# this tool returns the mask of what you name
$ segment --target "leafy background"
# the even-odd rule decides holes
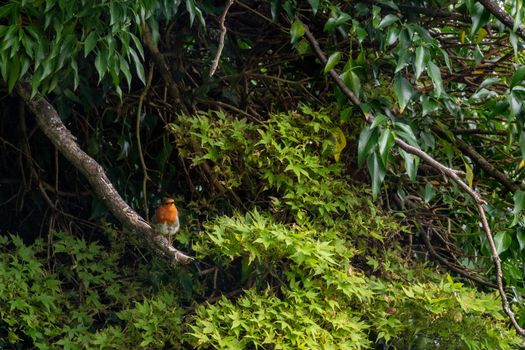
[[[211,1],[56,1],[9,1],[0,5],[0,72],[3,78],[0,126],[1,285],[2,347],[75,348],[206,348],[331,349],[397,348],[516,349],[523,343],[509,327],[493,288],[494,273],[475,205],[456,184],[394,145],[395,138],[425,150],[442,163],[463,171],[466,182],[488,200],[486,208],[503,269],[509,299],[523,327],[523,267],[525,194],[521,191],[524,163],[522,45],[518,30],[524,13],[518,0],[502,4],[517,25],[507,29],[476,1],[433,1],[425,2],[235,1],[226,18],[227,34],[217,73],[211,78],[208,73],[218,47],[223,4]],[[84,149],[103,166],[126,201],[147,219],[164,194],[174,195],[182,214],[183,228],[177,238],[177,246],[198,258],[192,266],[171,266],[144,248],[144,242],[120,226],[73,167],[50,145],[13,89],[23,79],[51,102]],[[354,106],[330,79],[329,71],[336,68],[345,84],[361,100],[361,108]],[[165,58],[172,85],[168,82],[147,43],[147,33]],[[306,23],[329,60],[320,65],[306,37]],[[367,126],[361,114],[375,114],[375,123]]]

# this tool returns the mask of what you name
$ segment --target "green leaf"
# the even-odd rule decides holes
[[[128,89],[130,89],[131,81],[132,78],[128,62],[121,56],[119,59],[120,67],[120,69],[124,75],[126,79],[128,85]]]
[[[328,59],[326,64],[324,68],[324,72],[325,74],[327,73],[336,66],[339,62],[342,56],[341,52],[337,51],[337,52],[332,53]]]
[[[514,206],[513,213],[516,215],[520,213],[525,207],[525,192],[518,190],[514,195]]]
[[[426,203],[428,204],[432,199],[435,195],[435,191],[431,183],[426,183],[423,193],[423,198],[425,202]]]
[[[421,95],[420,100],[422,104],[422,115],[424,116],[435,111],[439,109],[439,104],[428,96],[426,95]]]
[[[431,61],[429,61],[427,65],[427,71],[429,75],[432,80],[436,93],[437,97],[440,97],[443,91],[443,87],[441,73],[439,67],[436,65]]]
[[[135,51],[131,47],[130,49],[130,54],[132,58],[133,62],[133,64],[135,67],[137,75],[144,85],[146,85],[146,80],[144,68],[138,56]]]
[[[108,65],[107,60],[107,53],[101,50],[97,55],[95,59],[95,67],[99,75],[99,83],[105,75],[107,70]]]
[[[417,139],[414,134],[411,127],[407,124],[399,122],[398,122],[394,124],[397,131],[397,135],[407,142],[411,145],[415,147],[419,148],[419,145]]]
[[[510,85],[510,89],[511,89],[515,86],[521,83],[525,77],[525,66],[522,66],[516,70],[513,75],[511,81]]]
[[[516,57],[518,56],[518,37],[516,33],[511,31],[509,35],[509,40],[513,48],[515,58]]]
[[[302,22],[298,20],[295,20],[292,24],[290,29],[291,39],[291,43],[294,44],[304,35],[305,31],[305,30],[304,26]]]
[[[508,101],[510,109],[510,113],[512,117],[516,116],[521,110],[522,106],[522,101],[517,92],[513,91],[511,91],[511,92],[508,96]]]
[[[405,162],[405,169],[407,174],[412,181],[416,180],[418,161],[419,163],[419,158],[405,151],[400,149],[400,153],[403,157]]]
[[[394,91],[397,98],[401,113],[403,112],[414,93],[413,89],[410,83],[405,78],[398,75],[394,81]]]
[[[309,3],[313,11],[314,16],[318,10],[319,6],[319,0],[308,0]]]
[[[86,56],[93,50],[97,43],[98,39],[98,34],[94,31],[90,33],[85,40],[84,45],[84,57],[88,57]]]
[[[381,132],[378,143],[379,149],[379,153],[381,157],[382,161],[386,168],[388,165],[388,160],[389,152],[393,145],[395,141],[393,132],[389,129],[386,129]]]
[[[376,115],[370,127],[372,129],[373,129],[384,124],[389,120],[388,117],[382,114],[377,114],[379,115]]]
[[[519,142],[520,146],[522,160],[525,160],[525,131],[521,131],[519,138]]]
[[[416,50],[416,55],[414,65],[415,70],[416,80],[420,78],[419,77],[423,70],[423,65],[426,51],[424,47],[423,46],[419,46]]]
[[[377,152],[373,152],[368,158],[368,168],[370,173],[372,184],[372,194],[375,201],[379,193],[381,185],[384,179],[386,172],[386,170],[382,162],[380,157],[378,156]]]
[[[525,230],[524,232],[522,228],[517,234],[517,239],[520,247],[520,251],[524,249],[525,247]]]
[[[379,24],[379,29],[386,27],[399,20],[400,19],[396,16],[391,14],[388,14],[383,18]]]
[[[190,27],[192,26],[194,21],[196,12],[196,8],[195,4],[193,0],[186,0],[186,8],[189,14],[190,20]]]
[[[487,23],[490,19],[490,12],[486,10],[484,6],[480,3],[476,2],[472,8],[471,15],[472,24],[471,35],[472,36],[477,33],[478,30]]]
[[[465,161],[464,161],[466,176],[467,183],[471,188],[473,185],[474,175],[472,167]]]
[[[358,166],[361,167],[367,157],[374,146],[377,144],[378,136],[377,128],[371,129],[370,126],[366,126],[361,132],[359,139],[358,146]]]
[[[16,55],[11,61],[9,65],[8,76],[8,82],[7,80],[8,87],[8,91],[11,93],[20,75],[21,66],[19,58]]]
[[[360,96],[361,87],[361,83],[359,78],[357,74],[352,71],[347,71],[342,74],[341,77],[347,87],[359,98]]]
[[[509,248],[512,242],[512,237],[506,232],[498,232],[498,233],[494,235],[494,241],[496,249],[497,254],[499,255],[505,251]]]

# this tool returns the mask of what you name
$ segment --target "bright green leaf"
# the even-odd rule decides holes
[[[342,56],[341,52],[337,52],[339,51],[332,53],[328,59],[326,64],[324,68],[324,72],[325,74],[327,73],[336,66],[339,62]]]
[[[291,43],[293,44],[297,42],[304,34],[305,30],[304,26],[302,22],[298,20],[295,20],[292,24],[290,29],[291,39]]]

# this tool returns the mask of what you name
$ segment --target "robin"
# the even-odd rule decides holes
[[[172,243],[172,238],[175,233],[179,230],[180,226],[177,207],[176,208],[174,199],[170,198],[165,198],[162,205],[157,208],[153,220],[153,225],[156,232],[163,235],[168,237],[168,241],[171,246]]]

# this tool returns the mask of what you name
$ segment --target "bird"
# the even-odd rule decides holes
[[[178,211],[175,205],[175,202],[173,198],[164,198],[161,206],[158,207],[153,218],[153,226],[156,232],[163,235],[167,237],[170,245],[172,244],[172,239],[174,234],[179,230],[180,226]]]

